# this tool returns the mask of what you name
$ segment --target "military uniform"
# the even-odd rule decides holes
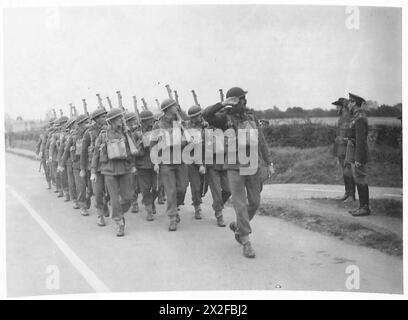
[[[331,103],[340,107],[340,116],[337,125],[337,130],[333,152],[334,156],[338,158],[338,161],[342,171],[344,184],[345,188],[345,192],[344,196],[340,197],[339,200],[347,202],[350,201],[355,201],[355,184],[351,168],[351,163],[346,161],[345,162],[348,139],[350,132],[350,124],[352,116],[347,106],[349,100],[342,98],[338,99],[340,100]]]
[[[154,166],[150,158],[150,136],[153,126],[151,125],[147,125],[146,121],[153,119],[153,114],[149,111],[145,110],[140,113],[140,117],[142,124],[140,131],[135,132],[135,140],[140,152],[135,156],[135,163],[137,170],[138,182],[142,196],[142,204],[144,205],[147,215],[147,221],[154,221],[154,214],[156,213],[155,200],[158,194],[158,175],[154,170]]]
[[[37,144],[36,153],[40,158],[41,163],[44,171],[46,180],[48,185],[48,189],[51,189],[52,184],[49,166],[47,164],[47,160],[45,156],[45,146],[49,136],[49,133],[51,129],[49,126],[46,131],[42,134],[41,135],[38,143]]]
[[[246,165],[239,163],[239,157],[236,155],[237,160],[235,164],[228,160],[229,156],[227,151],[225,158],[225,165],[228,171],[228,178],[232,196],[232,202],[236,215],[237,221],[229,226],[234,232],[237,241],[244,245],[244,255],[247,257],[256,257],[250,243],[249,236],[251,229],[250,222],[254,216],[260,204],[260,195],[262,186],[261,173],[259,168],[253,175],[241,175],[239,170]],[[252,111],[246,108],[239,112],[235,111],[237,107],[232,107],[229,111],[225,110],[223,103],[218,103],[214,105],[206,108],[203,113],[204,117],[212,126],[224,130],[233,129],[236,133],[238,129],[250,127],[254,129],[259,129],[256,120]],[[258,146],[259,160],[267,165],[271,164],[268,148],[265,142],[262,131],[258,130]],[[244,99],[246,92],[237,87],[229,89],[227,93],[227,98]],[[247,150],[250,148],[246,145]]]
[[[184,204],[184,199],[188,183],[188,169],[185,163],[181,163],[181,154],[174,153],[174,149],[179,147],[181,151],[186,144],[186,140],[182,141],[180,146],[176,146],[174,141],[170,142],[167,146],[170,152],[170,159],[165,163],[160,163],[160,177],[163,183],[166,197],[167,205],[166,212],[170,219],[169,231],[176,231],[177,227],[177,223],[181,220],[178,214],[178,206]],[[173,126],[173,122],[176,119],[169,119],[164,115],[153,125],[153,131],[167,131],[172,137]],[[161,109],[166,112],[167,109],[177,105],[176,101],[169,99],[165,99],[161,105]],[[176,161],[173,157],[174,154],[178,157],[180,161]],[[152,146],[156,143],[157,142],[153,142]]]
[[[134,157],[130,152],[129,141],[122,127],[115,130],[109,125],[107,129],[100,132],[95,144],[95,150],[92,161],[92,173],[96,173],[99,167],[101,172],[105,177],[105,182],[109,193],[112,210],[112,217],[118,227],[117,236],[123,236],[124,232],[125,222],[124,215],[130,208],[133,195],[133,187],[132,178],[135,170]],[[107,120],[111,121],[123,116],[121,109],[113,108],[107,114]],[[109,154],[107,150],[112,150],[113,153]]]
[[[64,152],[65,145],[68,135],[69,137],[69,132],[61,132],[60,139],[60,143],[58,149],[58,153],[57,158],[58,166],[61,170],[57,170],[59,175],[60,175],[61,179],[62,188],[65,195],[65,200],[67,203],[71,199],[69,187],[68,172],[66,166],[62,166],[58,165],[61,163],[62,156]]]
[[[360,207],[356,210],[351,210],[350,213],[354,216],[362,216],[370,214],[369,201],[369,189],[367,179],[367,164],[369,160],[369,153],[367,140],[368,136],[368,123],[366,115],[361,106],[365,101],[364,99],[353,94],[350,94],[350,100],[355,102],[356,104],[353,110],[353,116],[350,123],[350,131],[346,154],[346,161],[351,163],[353,175],[356,184],[359,197]]]
[[[81,170],[85,170],[88,174],[93,173],[95,174],[95,180],[92,189],[95,196],[95,206],[97,210],[98,220],[98,226],[105,226],[104,216],[105,217],[109,216],[108,202],[109,198],[105,183],[104,175],[102,175],[100,165],[99,165],[92,170],[93,156],[99,157],[99,150],[95,150],[96,140],[102,130],[106,130],[106,124],[101,125],[96,123],[87,129],[84,135],[82,145],[80,166]],[[100,116],[106,114],[105,109],[98,109],[91,113],[90,119],[94,120]],[[95,163],[99,163],[97,158]]]

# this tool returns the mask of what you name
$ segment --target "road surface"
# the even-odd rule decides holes
[[[205,290],[325,290],[348,291],[346,268],[351,265],[359,267],[360,276],[360,289],[355,291],[389,293],[402,293],[402,260],[368,248],[351,245],[330,237],[302,229],[279,219],[257,215],[253,221],[252,242],[257,254],[256,259],[247,259],[242,256],[241,247],[236,243],[230,230],[216,226],[211,207],[211,196],[204,198],[203,210],[204,219],[198,221],[193,219],[193,208],[189,205],[190,193],[186,196],[186,204],[181,211],[181,222],[177,232],[167,232],[168,220],[164,213],[164,206],[158,206],[157,220],[148,223],[143,212],[137,214],[127,213],[125,238],[115,238],[114,224],[109,219],[107,227],[97,227],[95,209],[91,210],[91,216],[83,217],[77,211],[72,209],[72,202],[66,203],[46,188],[44,177],[38,171],[38,162],[11,154],[6,154],[6,197],[7,287],[9,296],[18,296],[105,292]],[[226,223],[234,220],[234,211],[228,207],[225,211]]]

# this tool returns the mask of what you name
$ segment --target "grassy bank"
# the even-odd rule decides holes
[[[336,158],[332,154],[332,146],[327,146],[313,148],[303,149],[292,147],[279,147],[271,148],[276,173],[267,183],[296,183],[319,184],[342,184],[343,182],[340,168]],[[371,160],[368,166],[369,175],[368,179],[370,186],[395,187],[402,187],[401,154],[400,150],[383,145],[378,145],[370,150],[370,154]]]

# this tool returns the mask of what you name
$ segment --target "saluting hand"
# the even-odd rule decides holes
[[[226,99],[222,102],[220,103],[224,106],[228,106],[229,105],[234,106],[238,104],[239,102],[239,98],[237,97],[230,97]]]

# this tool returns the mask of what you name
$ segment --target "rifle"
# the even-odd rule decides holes
[[[122,97],[120,91],[118,91],[120,90],[116,91],[118,98],[118,104],[119,108],[123,109],[125,112],[125,109],[122,102]]]
[[[61,118],[63,115],[63,113],[62,109],[59,109],[60,113]]]
[[[106,97],[106,98],[108,102],[110,110],[111,109],[113,108],[112,103],[109,96]]]
[[[155,99],[157,106],[159,110],[161,109],[160,106],[159,100],[157,99]]]
[[[144,98],[141,98],[142,104],[143,102],[144,110],[148,110],[148,107],[146,102]]]
[[[168,95],[170,99],[173,99],[172,91],[169,85],[168,84],[166,85],[165,86],[167,90]]]
[[[53,113],[55,119],[57,119],[57,115],[55,109],[52,109]]]
[[[176,103],[179,105],[179,100],[178,97],[179,99],[177,91],[175,89],[174,91],[174,95]]]
[[[224,96],[223,89],[219,89],[220,97],[222,103],[224,100]]]
[[[134,109],[135,113],[137,115],[137,119],[140,126],[141,123],[139,111],[137,105],[137,101],[136,96],[132,96],[134,105]]]
[[[191,90],[195,104],[198,106],[200,106],[200,104],[198,102],[197,96],[194,90]]]
[[[70,117],[73,117],[74,115],[73,107],[72,103],[69,103],[70,109]]]
[[[83,106],[84,114],[89,116],[89,113],[87,109],[87,104],[85,99],[82,99],[83,103]]]
[[[96,94],[96,95],[98,99],[99,107],[99,108],[104,109],[105,109],[103,105],[103,102],[101,97],[99,93]]]
[[[78,116],[78,114],[77,110],[75,106],[73,106],[74,112],[75,112],[75,116]]]

